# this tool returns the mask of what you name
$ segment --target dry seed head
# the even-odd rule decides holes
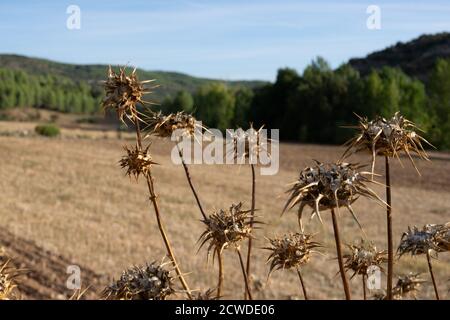
[[[102,297],[107,300],[165,300],[167,296],[169,296],[175,293],[174,284],[174,279],[171,274],[171,271],[165,269],[164,264],[158,264],[154,262],[143,267],[135,266],[123,272],[119,280],[114,282],[109,286],[105,288],[102,294]]]
[[[374,170],[376,155],[380,155],[399,158],[399,153],[404,151],[417,171],[417,169],[411,155],[411,151],[422,159],[429,160],[428,156],[422,144],[423,143],[432,146],[429,142],[419,135],[416,131],[420,130],[414,123],[406,119],[397,111],[392,118],[388,119],[379,116],[370,122],[367,118],[359,117],[359,125],[355,128],[359,129],[358,135],[347,142],[348,148],[344,153],[343,158],[357,152],[364,150],[369,150],[372,154],[372,174]]]
[[[253,129],[253,125],[251,122],[249,130],[245,131],[241,128],[236,129],[234,132],[228,132],[229,136],[229,140],[227,150],[235,156],[235,160],[242,162],[246,159],[250,158],[255,160],[261,152],[263,152],[270,156],[269,147],[271,140],[266,137],[263,133],[264,124],[257,130]]]
[[[343,256],[345,260],[344,265],[345,270],[352,270],[353,272],[352,279],[356,274],[363,275],[368,275],[368,269],[373,266],[377,267],[383,271],[383,269],[381,265],[387,261],[387,251],[378,251],[375,245],[371,242],[361,239],[360,243],[351,245],[347,245],[351,252]]]
[[[364,175],[368,173],[358,171],[362,166],[346,163],[342,163],[324,164],[316,161],[316,165],[312,167],[308,167],[301,171],[298,179],[287,192],[290,195],[282,213],[298,205],[298,217],[300,225],[302,226],[301,220],[304,207],[307,206],[311,207],[313,211],[311,218],[317,215],[322,223],[320,211],[329,209],[338,208],[342,206],[347,207],[360,227],[361,227],[351,206],[352,203],[361,195],[385,204],[383,200],[372,190],[365,184],[371,181]]]
[[[108,77],[104,84],[105,91],[106,95],[102,102],[102,106],[104,110],[111,108],[115,110],[119,119],[124,123],[124,116],[133,122],[135,119],[139,119],[139,113],[137,109],[137,104],[150,103],[143,100],[142,99],[145,94],[150,93],[149,88],[145,88],[145,84],[155,80],[139,81],[136,73],[136,69],[133,70],[130,75],[127,75],[125,68],[120,68],[117,74],[110,66],[108,72]]]
[[[274,270],[284,269],[297,268],[308,263],[311,257],[312,253],[317,253],[315,249],[323,246],[318,242],[313,241],[313,235],[300,233],[289,233],[289,234],[271,239],[268,239],[270,243],[270,247],[263,248],[271,251],[271,253],[267,260],[270,264],[269,276]]]
[[[445,241],[443,236],[447,232],[448,234],[449,229],[444,226],[446,225],[439,225],[427,224],[422,229],[418,229],[415,225],[414,228],[408,227],[408,231],[404,232],[401,239],[397,252],[400,257],[406,253],[410,253],[412,255],[417,255],[429,253],[433,251],[438,252],[446,251],[445,248]]]
[[[181,137],[189,137],[194,136],[195,130],[200,130],[204,128],[200,125],[192,115],[182,112],[172,113],[168,115],[164,115],[160,112],[156,113],[151,111],[149,116],[148,114],[144,119],[144,121],[147,125],[145,130],[149,132],[149,135],[154,135],[165,138],[172,137],[174,132],[179,133]]]
[[[449,222],[445,224],[429,224],[425,226],[426,229],[434,235],[434,242],[437,248],[436,247],[435,251],[440,252],[446,252],[450,251],[450,222]]]
[[[416,274],[410,273],[410,274],[398,277],[397,283],[393,290],[394,299],[400,300],[405,297],[413,297],[414,299],[418,298],[416,296],[422,283],[427,282],[421,278],[420,274]]]
[[[209,256],[210,251],[213,250],[215,255],[217,248],[220,252],[232,245],[238,247],[241,240],[252,237],[251,233],[254,227],[252,227],[251,220],[252,216],[250,214],[251,210],[242,210],[242,203],[237,204],[232,204],[229,210],[220,210],[215,212],[206,219],[201,221],[206,225],[206,229],[199,238],[200,248],[206,243],[210,241],[207,252]],[[253,221],[253,225],[259,221]]]
[[[137,180],[140,174],[146,175],[150,172],[152,164],[157,164],[151,160],[152,158],[149,152],[149,145],[146,149],[142,150],[136,145],[134,149],[130,149],[124,145],[124,147],[127,153],[119,162],[121,167],[127,169],[126,174],[130,176],[134,176]]]

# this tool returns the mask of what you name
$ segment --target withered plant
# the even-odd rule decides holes
[[[242,241],[251,237],[254,227],[251,223],[252,217],[248,214],[252,211],[242,209],[242,203],[232,204],[228,210],[219,210],[210,215],[202,221],[205,225],[206,229],[201,235],[199,239],[199,251],[208,242],[207,254],[208,258],[212,250],[213,253],[213,261],[216,254],[218,258],[219,270],[217,293],[217,297],[221,296],[224,278],[223,261],[223,250],[230,248],[234,248],[238,256],[245,284],[245,288],[247,292],[249,299],[253,300],[248,278],[240,250],[240,245]],[[253,221],[254,224],[259,222]]]
[[[305,206],[311,207],[313,211],[311,218],[317,215],[320,221],[323,222],[319,211],[326,210],[330,210],[332,218],[338,261],[346,299],[351,300],[350,291],[344,267],[338,222],[335,210],[342,206],[347,207],[360,227],[362,228],[351,206],[351,205],[360,195],[377,201],[383,203],[373,190],[365,184],[371,181],[365,177],[364,172],[357,171],[361,166],[341,162],[329,164],[324,164],[316,161],[316,165],[312,167],[308,167],[301,171],[298,179],[287,192],[289,196],[282,213],[298,205],[298,218],[300,226],[303,232],[302,216]]]
[[[12,266],[10,260],[3,251],[0,247],[0,300],[15,300],[19,298],[17,291],[17,281],[21,274],[22,274],[23,270],[19,270]]]
[[[135,266],[123,272],[119,280],[115,281],[104,289],[102,293],[102,298],[108,300],[164,300],[169,296],[175,294],[174,279],[171,274],[171,270],[167,270],[164,264],[153,263],[143,266]]]
[[[428,267],[434,288],[436,299],[440,301],[437,285],[432,267],[431,258],[434,251],[436,253],[441,252],[448,251],[448,239],[444,238],[449,235],[450,229],[448,222],[446,225],[431,224],[425,225],[421,230],[415,226],[413,228],[409,227],[407,231],[403,233],[400,244],[397,250],[399,258],[405,254],[409,253],[413,256],[425,254],[427,258]]]
[[[272,239],[268,239],[270,246],[263,249],[272,251],[267,260],[270,264],[268,279],[273,271],[283,269],[295,269],[298,275],[305,300],[308,300],[307,290],[301,273],[300,268],[307,264],[310,260],[313,253],[320,253],[314,249],[322,247],[322,246],[319,242],[313,241],[313,235],[301,233],[292,233],[284,235],[283,237],[276,237]]]
[[[393,273],[394,253],[392,229],[392,209],[391,188],[389,158],[395,157],[401,162],[399,154],[403,152],[407,155],[417,172],[420,173],[413,160],[411,153],[416,155],[422,159],[429,160],[428,156],[422,144],[432,146],[429,142],[419,135],[416,131],[420,130],[414,123],[406,119],[397,111],[392,118],[388,119],[379,116],[370,121],[366,118],[358,116],[359,120],[359,125],[354,128],[359,131],[357,135],[346,143],[348,146],[342,157],[343,159],[353,153],[365,150],[370,151],[372,156],[372,175],[374,172],[376,158],[377,154],[385,157],[385,169],[387,213],[388,260],[387,291],[388,300],[392,300],[392,287]]]
[[[387,251],[378,251],[376,247],[372,242],[361,239],[362,240],[358,243],[347,245],[351,253],[344,255],[345,262],[344,263],[344,267],[346,271],[353,271],[351,278],[357,275],[361,275],[362,277],[363,297],[365,301],[367,299],[366,286],[366,282],[369,275],[369,271],[371,267],[377,267],[380,271],[384,271],[382,264],[387,261]]]
[[[105,89],[106,95],[102,104],[104,110],[111,109],[115,110],[119,119],[125,123],[127,118],[135,127],[137,146],[133,149],[126,148],[127,154],[121,159],[120,163],[123,168],[127,169],[127,174],[132,175],[137,179],[141,175],[145,178],[147,185],[150,197],[155,213],[158,226],[160,232],[168,254],[172,262],[178,277],[188,297],[191,298],[190,290],[181,272],[170,243],[162,220],[158,202],[151,168],[154,163],[149,153],[149,147],[144,147],[142,134],[140,125],[144,114],[139,111],[139,105],[151,104],[151,102],[143,100],[144,95],[151,92],[150,90],[155,87],[147,88],[146,84],[155,80],[139,81],[135,68],[128,76],[124,68],[120,68],[118,74],[110,67],[108,71],[108,77],[105,83]]]
[[[248,131],[245,131],[241,128],[236,129],[230,136],[229,145],[227,147],[234,156],[238,163],[244,163],[248,159],[251,170],[251,217],[250,224],[253,225],[256,207],[256,171],[255,166],[257,162],[258,155],[263,151],[268,153],[268,145],[266,142],[266,137],[263,137],[262,133],[263,125],[257,131],[253,127],[252,122]],[[247,276],[251,277],[251,259],[253,238],[251,236],[248,240],[246,267]],[[244,299],[248,298],[245,290],[244,295]]]

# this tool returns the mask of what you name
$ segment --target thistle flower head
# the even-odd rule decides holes
[[[227,148],[228,152],[234,155],[235,161],[236,159],[240,162],[244,162],[246,158],[254,161],[250,163],[256,162],[257,157],[263,152],[269,156],[270,156],[269,147],[271,140],[266,137],[263,130],[264,125],[257,130],[253,129],[253,125],[251,122],[249,130],[245,131],[241,128],[235,129],[237,130],[227,132],[228,137],[227,138]]]
[[[178,133],[180,137],[190,137],[194,136],[195,131],[205,128],[199,124],[195,118],[191,115],[181,111],[176,113],[172,113],[168,115],[164,115],[160,112],[157,113],[153,112],[146,116],[144,120],[147,125],[146,129],[144,129],[149,131],[149,135],[154,135],[165,138],[170,137],[175,133]]]
[[[120,68],[117,74],[110,66],[108,72],[108,77],[104,84],[105,91],[106,95],[102,103],[103,109],[105,110],[110,108],[115,110],[119,119],[123,122],[125,117],[134,122],[135,119],[139,119],[139,113],[137,109],[137,104],[149,103],[142,99],[145,94],[150,93],[149,88],[145,88],[145,84],[146,84],[155,80],[139,81],[136,73],[136,69],[133,70],[130,75],[127,75],[125,68]]]
[[[282,213],[298,205],[298,220],[302,227],[301,220],[304,207],[309,205],[313,210],[313,214],[311,218],[317,215],[322,223],[320,211],[329,209],[338,208],[342,206],[347,207],[360,227],[361,227],[351,205],[360,195],[385,203],[382,199],[377,196],[375,192],[365,185],[371,181],[363,175],[367,172],[358,172],[361,166],[345,163],[324,164],[316,161],[316,165],[312,167],[308,167],[301,171],[298,179],[287,192],[290,195]]]
[[[449,247],[449,241],[450,225],[428,224],[421,229],[420,229],[415,226],[413,228],[409,227],[407,231],[403,233],[399,246],[397,251],[400,257],[406,253],[410,253],[412,255],[416,255],[425,254],[433,251],[440,252],[448,251]]]
[[[274,270],[296,268],[307,264],[310,260],[312,253],[317,253],[316,248],[323,247],[319,242],[313,241],[313,235],[300,233],[291,233],[285,235],[282,237],[277,237],[272,239],[268,239],[270,243],[270,247],[263,248],[271,251],[271,253],[267,260],[270,264],[269,276]]]
[[[392,289],[394,299],[400,300],[405,297],[411,296],[415,299],[417,298],[417,293],[422,283],[427,282],[421,278],[419,274],[415,274],[412,273],[398,277],[397,285]]]
[[[353,272],[352,279],[356,274],[363,275],[368,275],[368,269],[373,266],[373,267],[377,267],[381,270],[384,269],[380,266],[387,261],[387,251],[378,251],[375,245],[371,242],[361,239],[360,243],[351,245],[348,245],[351,252],[343,256],[345,260],[344,265],[345,270],[352,270]]]
[[[149,152],[149,146],[143,150],[137,146],[133,149],[129,149],[126,145],[124,148],[127,153],[119,162],[121,167],[127,169],[126,174],[130,176],[134,176],[137,180],[140,174],[146,175],[150,172],[152,164],[157,164],[151,160],[152,158]]]
[[[242,210],[242,203],[237,204],[232,204],[229,210],[220,210],[215,212],[204,220],[201,221],[206,225],[206,229],[200,237],[200,249],[205,243],[210,242],[207,250],[209,255],[211,250],[214,250],[214,254],[217,250],[221,251],[231,246],[238,247],[240,242],[244,239],[250,238],[253,228],[251,222],[252,216],[249,214],[252,210]],[[253,223],[258,223],[257,221],[253,221]]]
[[[154,262],[141,267],[135,266],[123,272],[119,280],[112,283],[112,284],[105,288],[102,294],[103,298],[107,300],[165,300],[167,296],[169,296],[175,293],[174,284],[174,279],[171,274],[171,271],[165,269],[164,264],[158,264]]]
[[[399,152],[405,152],[416,170],[418,171],[412,158],[411,151],[422,159],[429,160],[426,152],[423,147],[422,143],[432,146],[429,142],[419,135],[416,131],[420,130],[414,123],[406,119],[397,111],[392,118],[388,119],[379,116],[370,122],[367,118],[359,117],[359,124],[356,128],[360,130],[357,136],[347,142],[348,148],[344,153],[343,158],[351,154],[364,150],[369,150],[372,154],[372,174],[374,170],[376,155],[380,155],[399,158]]]

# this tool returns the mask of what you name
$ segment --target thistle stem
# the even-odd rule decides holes
[[[385,155],[385,171],[386,191],[387,213],[387,220],[388,254],[388,261],[387,284],[387,300],[393,300],[392,291],[393,275],[394,253],[393,243],[392,226],[392,216],[391,191],[390,172],[389,157]]]
[[[252,178],[252,186],[251,207],[251,213],[250,226],[252,229],[254,221],[254,216],[256,201],[256,181],[255,168],[254,164],[251,164]],[[252,237],[250,237],[248,241],[247,261],[246,266],[246,272],[249,277],[250,275],[251,260],[252,242]],[[248,293],[244,292],[244,299],[247,299],[247,294]]]
[[[146,178],[148,189],[150,195],[150,199],[153,205],[158,226],[164,243],[168,254],[170,258],[175,269],[177,275],[189,299],[193,299],[192,298],[191,292],[185,280],[176,260],[172,247],[168,239],[163,222],[162,221],[156,195],[154,189],[154,183],[152,175],[150,171],[145,175]],[[136,116],[134,119],[137,141],[138,146],[141,151],[142,149],[142,137],[140,127],[139,120]]]
[[[217,299],[219,299],[220,298],[222,294],[222,290],[224,278],[223,267],[223,259],[221,250],[218,247],[216,250],[218,256],[219,272],[218,278],[217,295]]]
[[[333,207],[331,210],[335,240],[338,259],[338,261],[340,272],[343,284],[346,300],[351,300],[351,296],[348,282],[344,267],[341,245],[338,222],[334,209]]]
[[[432,281],[435,293],[436,299],[436,300],[440,300],[440,299],[438,291],[437,286],[434,275],[432,268],[431,259],[429,252],[427,252],[427,258],[428,266]]]
[[[366,300],[367,300],[366,289],[366,275],[363,274],[362,277],[363,294],[363,299]]]
[[[297,272],[301,285],[301,286],[305,300],[309,300],[307,294],[305,285],[299,268],[296,268]]]
[[[242,256],[239,248],[236,248],[237,255],[238,255],[244,279],[245,285],[246,290],[249,298],[249,300],[253,300],[248,278],[245,268]]]
[[[207,218],[200,201],[199,198],[199,197],[193,185],[189,170],[187,165],[184,160],[182,152],[177,143],[177,148],[179,153],[186,176],[187,179],[192,192],[196,200],[198,206],[202,215],[204,220],[208,219]]]

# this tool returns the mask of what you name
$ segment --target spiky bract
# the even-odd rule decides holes
[[[171,274],[171,271],[166,269],[163,264],[158,264],[154,262],[141,267],[135,266],[123,272],[119,280],[112,283],[112,284],[105,288],[102,294],[103,298],[109,300],[164,300],[169,296],[175,293],[174,284],[174,279]]]
[[[11,300],[17,298],[16,291],[17,283],[16,285],[16,280],[19,275],[19,271],[14,268],[15,267],[10,266],[10,259],[3,261],[5,259],[0,259],[0,300]],[[4,258],[1,255],[0,258]]]
[[[383,271],[382,264],[387,261],[387,251],[378,251],[376,247],[372,242],[361,239],[360,243],[349,245],[347,245],[351,252],[343,256],[345,260],[344,265],[345,270],[351,270],[354,272],[351,278],[352,278],[356,275],[368,275],[368,269],[371,267],[377,267]]]
[[[127,169],[126,175],[133,176],[138,180],[139,175],[143,174],[144,176],[148,174],[151,170],[151,166],[156,163],[152,161],[152,158],[149,152],[149,146],[142,151],[137,145],[134,149],[129,149],[126,145],[124,148],[127,153],[119,162],[121,167]]]
[[[370,121],[367,118],[359,117],[359,124],[356,128],[360,131],[357,135],[345,144],[349,146],[344,153],[343,158],[353,153],[363,150],[369,150],[372,154],[372,174],[374,170],[376,155],[380,155],[399,158],[399,153],[404,152],[406,153],[414,167],[417,168],[412,158],[411,152],[423,159],[428,160],[428,156],[424,148],[422,143],[432,145],[415,131],[419,130],[415,124],[405,118],[397,111],[392,118],[388,119],[379,116]]]
[[[103,109],[105,110],[110,108],[115,110],[119,119],[123,122],[125,117],[134,122],[135,119],[139,119],[139,112],[136,106],[139,104],[150,103],[143,100],[143,96],[148,93],[150,93],[149,88],[145,88],[145,84],[155,80],[139,81],[135,69],[127,76],[125,68],[119,68],[119,72],[117,73],[109,66],[108,74],[108,78],[105,82],[104,86],[106,95],[102,103]]]
[[[219,300],[220,297],[217,297],[216,293],[216,289],[208,289],[204,291],[199,291],[197,294],[193,295],[193,300]]]
[[[366,172],[357,171],[363,166],[347,163],[340,163],[324,164],[316,161],[316,165],[312,167],[308,167],[301,171],[298,179],[287,192],[290,196],[282,212],[284,212],[298,205],[298,217],[300,224],[304,207],[309,205],[313,210],[313,216],[317,215],[322,223],[320,211],[343,206],[347,207],[359,225],[359,223],[351,205],[360,195],[376,200],[384,204],[384,202],[373,190],[366,186],[366,183],[372,181],[365,177]]]
[[[205,243],[210,242],[207,250],[209,254],[212,249],[216,253],[217,249],[221,252],[225,249],[231,246],[238,247],[240,242],[244,239],[250,238],[254,227],[252,228],[250,210],[243,210],[241,202],[237,204],[232,204],[229,210],[222,210],[216,211],[206,219],[201,221],[206,225],[206,229],[200,237],[200,249]],[[253,223],[258,223],[257,221],[253,221]]]
[[[274,270],[296,268],[307,264],[310,260],[312,253],[317,253],[316,248],[323,247],[319,242],[313,241],[313,235],[300,233],[290,233],[278,238],[268,239],[270,243],[270,247],[263,248],[271,251],[271,253],[267,260],[270,264],[269,276]]]

